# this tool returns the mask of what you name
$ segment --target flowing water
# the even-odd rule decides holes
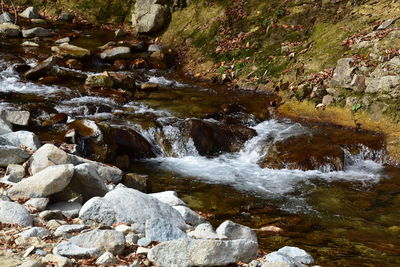
[[[270,103],[276,101],[275,97],[263,94],[236,91],[220,86],[189,81],[180,74],[172,71],[148,70],[135,70],[139,78],[138,83],[149,82],[160,84],[159,90],[123,101],[113,95],[89,93],[80,83],[62,81],[56,85],[45,85],[24,81],[14,70],[14,66],[23,61],[33,66],[38,58],[44,58],[49,54],[47,49],[20,48],[11,41],[2,43],[0,58],[0,109],[29,109],[37,122],[45,120],[57,113],[68,114],[68,123],[76,119],[85,118],[110,127],[135,129],[149,142],[156,157],[131,162],[130,171],[149,177],[153,191],[174,190],[194,209],[203,213],[216,225],[226,219],[237,221],[257,229],[262,250],[271,251],[286,245],[294,245],[305,249],[315,256],[317,263],[326,266],[398,266],[400,262],[400,169],[388,165],[382,136],[376,134],[289,120],[274,113]],[[242,125],[254,130],[256,134],[235,151],[206,156],[199,152],[193,139],[187,136],[184,125],[196,118],[215,125]],[[306,170],[296,169],[287,162],[279,162],[279,168],[262,168],[260,163],[266,158],[275,144],[284,144],[291,142],[287,148],[300,157],[319,152],[323,154],[334,143],[344,152],[344,169],[336,170],[328,154],[317,168]],[[58,124],[52,127],[32,126],[32,130],[38,133],[42,141],[63,142],[63,137],[68,128],[66,124]],[[78,39],[76,44],[90,48],[106,43],[104,32]],[[240,110],[228,114],[228,119],[215,118],[224,103],[240,105]],[[89,74],[99,73],[109,66],[98,65],[84,71]],[[279,227],[282,231],[268,231],[267,225]],[[280,149],[276,155],[285,154]],[[277,157],[278,162],[287,158]]]

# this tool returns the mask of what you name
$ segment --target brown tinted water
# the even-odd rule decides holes
[[[251,92],[233,91],[223,86],[192,82],[178,72],[153,70],[135,70],[139,82],[148,81],[160,83],[161,89],[148,93],[138,93],[123,98],[109,97],[108,92],[88,92],[78,81],[59,81],[57,85],[37,88],[33,84],[23,81],[17,85],[15,80],[5,80],[3,72],[0,94],[3,105],[15,108],[29,109],[37,122],[30,128],[39,134],[41,141],[64,142],[64,135],[70,126],[66,123],[58,123],[51,126],[41,126],[41,122],[53,114],[64,112],[69,116],[69,121],[78,118],[88,118],[113,127],[130,127],[142,133],[159,150],[156,159],[131,162],[130,171],[149,176],[153,192],[168,190],[176,190],[181,198],[187,202],[191,208],[205,214],[215,226],[227,219],[239,222],[256,229],[262,249],[268,252],[290,245],[301,247],[313,255],[317,264],[325,266],[399,266],[400,259],[400,169],[385,165],[385,160],[382,136],[372,133],[362,132],[325,125],[307,123],[297,124],[275,115],[270,104],[277,101],[273,96]],[[284,162],[278,170],[257,168],[257,162],[245,162],[255,155],[244,149],[238,152],[226,153],[211,157],[202,157],[192,151],[190,146],[183,144],[184,148],[173,146],[180,144],[170,136],[169,146],[161,146],[156,133],[167,135],[171,133],[179,138],[184,138],[184,128],[168,128],[167,126],[184,124],[187,118],[207,118],[212,124],[217,120],[229,125],[241,124],[257,129],[259,134],[278,127],[253,147],[249,143],[242,147],[254,149],[261,148],[259,154],[266,153],[271,145],[280,142],[279,146],[274,147],[277,159]],[[1,60],[7,65],[20,61],[16,56],[25,59],[42,59],[50,55],[49,47],[56,37],[40,41],[41,48],[22,48],[18,45],[20,40],[3,40]],[[329,161],[333,145],[348,152],[344,171],[327,169],[323,170],[287,170],[295,166],[322,166]],[[112,33],[104,31],[85,31],[72,43],[92,49],[113,39]],[[95,61],[87,66],[87,71],[100,72],[111,67]],[[226,116],[220,114],[226,104],[240,105],[240,112],[231,112]],[[259,230],[268,226],[280,227],[281,232]],[[72,29],[65,27],[59,33],[60,37]],[[305,160],[309,160],[313,154],[311,164],[301,164]],[[257,128],[263,121],[272,123]],[[286,128],[291,129],[288,137],[284,133]],[[277,134],[285,136],[277,141]]]

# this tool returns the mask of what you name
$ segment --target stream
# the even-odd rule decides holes
[[[62,81],[49,85],[26,81],[15,70],[15,66],[24,62],[32,66],[52,54],[47,47],[55,43],[53,38],[45,38],[40,41],[40,48],[22,48],[18,39],[2,40],[0,52],[0,109],[30,110],[34,122],[29,129],[37,133],[42,142],[63,143],[71,122],[77,119],[87,119],[110,128],[136,130],[151,146],[153,157],[131,160],[127,170],[147,177],[151,185],[149,192],[173,190],[193,209],[202,213],[215,225],[229,219],[256,229],[261,249],[267,252],[289,245],[300,247],[314,256],[317,264],[324,266],[400,266],[400,169],[388,163],[382,136],[378,134],[284,118],[275,111],[276,96],[230,89],[224,86],[191,81],[175,70],[144,69],[130,70],[138,77],[137,85],[148,82],[158,84],[158,90],[136,93],[122,100],[114,95],[89,91],[75,81]],[[92,49],[114,39],[113,32],[82,30],[80,38],[74,40],[72,44]],[[215,152],[205,144],[207,152],[199,151],[199,134],[207,133],[218,128],[211,136],[216,141],[227,142],[230,149]],[[106,70],[113,70],[111,65],[94,61],[80,72],[87,74],[99,74]],[[237,144],[229,143],[235,137],[221,136],[217,133],[238,133],[230,129],[245,129],[252,134]],[[67,121],[44,127],[42,122],[60,113],[67,115]],[[200,125],[200,130],[193,130],[194,125]],[[68,29],[60,29],[59,36]],[[192,127],[192,132],[188,134],[188,127]]]

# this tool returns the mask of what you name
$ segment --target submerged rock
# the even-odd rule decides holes
[[[135,131],[130,129],[114,129],[111,134],[112,137],[117,146],[116,153],[118,155],[127,155],[133,159],[148,158],[155,157],[151,144],[141,135]]]
[[[93,88],[102,87],[113,87],[114,83],[112,78],[108,75],[91,75],[93,76],[88,76],[86,80],[85,81],[85,86],[88,86]]]
[[[103,198],[99,197],[92,198],[84,204],[80,212],[79,217],[85,223],[95,222],[110,225],[119,222],[130,224],[135,223],[141,224],[143,228],[145,223],[148,219],[154,219],[161,218],[174,225],[182,230],[186,230],[186,224],[178,211],[177,211],[170,206],[148,195],[136,190],[127,188],[118,188],[106,194]]]
[[[62,56],[66,57],[77,58],[78,59],[87,57],[91,55],[91,54],[90,50],[76,46],[67,43],[63,43],[58,46],[55,46],[51,47],[51,50],[56,53],[61,55]]]
[[[22,36],[25,38],[42,37],[49,37],[53,35],[53,34],[50,30],[40,27],[36,27],[31,29],[26,30],[22,30]]]
[[[248,262],[255,258],[257,254],[258,244],[255,242],[248,240],[230,240],[228,241],[218,240],[181,239],[172,241],[164,242],[154,247],[149,251],[148,258],[153,262],[162,266],[178,266],[182,267],[189,266],[221,266],[239,262],[239,261]]]

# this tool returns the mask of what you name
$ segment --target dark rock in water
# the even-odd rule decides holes
[[[27,64],[18,64],[13,67],[14,71],[16,71],[18,73],[23,73],[28,71],[32,68]]]
[[[85,74],[80,72],[67,69],[66,68],[54,67],[50,72],[50,73],[60,79],[68,81],[75,80],[80,81],[84,81],[86,80],[88,76]]]
[[[6,37],[6,38],[19,37],[20,35],[20,27],[14,24],[10,23],[2,23],[4,24],[0,24],[0,35]]]
[[[132,44],[130,47],[132,52],[137,52],[135,53],[143,52],[147,51],[147,44],[144,42],[138,42],[140,43]]]
[[[112,137],[117,146],[116,151],[117,155],[128,155],[132,159],[148,158],[155,157],[151,144],[141,135],[135,131],[130,129],[116,129],[112,131]]]
[[[135,78],[127,73],[109,73],[109,74],[113,81],[113,87],[119,89],[130,90],[134,90],[136,87]]]
[[[53,35],[53,34],[50,30],[40,27],[36,27],[31,29],[26,30],[22,30],[22,34],[24,38],[42,37],[49,37]]]
[[[142,192],[146,192],[150,191],[151,187],[149,180],[150,179],[146,176],[136,174],[132,173],[126,173],[123,178],[122,183],[128,187],[138,190]]]
[[[42,126],[51,126],[58,123],[63,123],[67,122],[68,118],[68,115],[64,113],[61,113],[53,115],[50,118],[42,123]]]
[[[294,137],[281,141],[279,141],[271,145],[265,158],[261,160],[260,165],[264,168],[268,167],[269,168],[280,169],[285,168],[289,169],[312,170],[322,170],[327,167],[331,171],[339,171],[344,169],[344,153],[340,146],[336,144],[330,144],[322,143],[319,141],[308,136],[302,136]]]
[[[114,83],[112,78],[108,75],[94,75],[87,77],[87,79],[85,81],[85,86],[94,87],[92,88],[101,87],[113,87]]]
[[[45,60],[41,62],[36,66],[32,69],[28,71],[24,74],[25,78],[31,80],[37,80],[42,77],[44,76],[52,69],[56,62],[56,58],[54,57],[50,57]]]
[[[239,125],[233,125],[227,126],[222,124],[207,122],[196,119],[190,119],[187,124],[188,137],[192,138],[199,153],[204,156],[214,156],[224,152],[232,152],[239,151],[244,143],[245,142],[256,135],[255,130]]]
[[[74,20],[75,16],[75,14],[71,13],[62,13],[58,18],[59,21],[66,22],[72,22]]]
[[[123,70],[127,69],[128,63],[127,61],[123,59],[118,59],[120,60],[115,60],[113,64],[113,68],[117,70]]]

